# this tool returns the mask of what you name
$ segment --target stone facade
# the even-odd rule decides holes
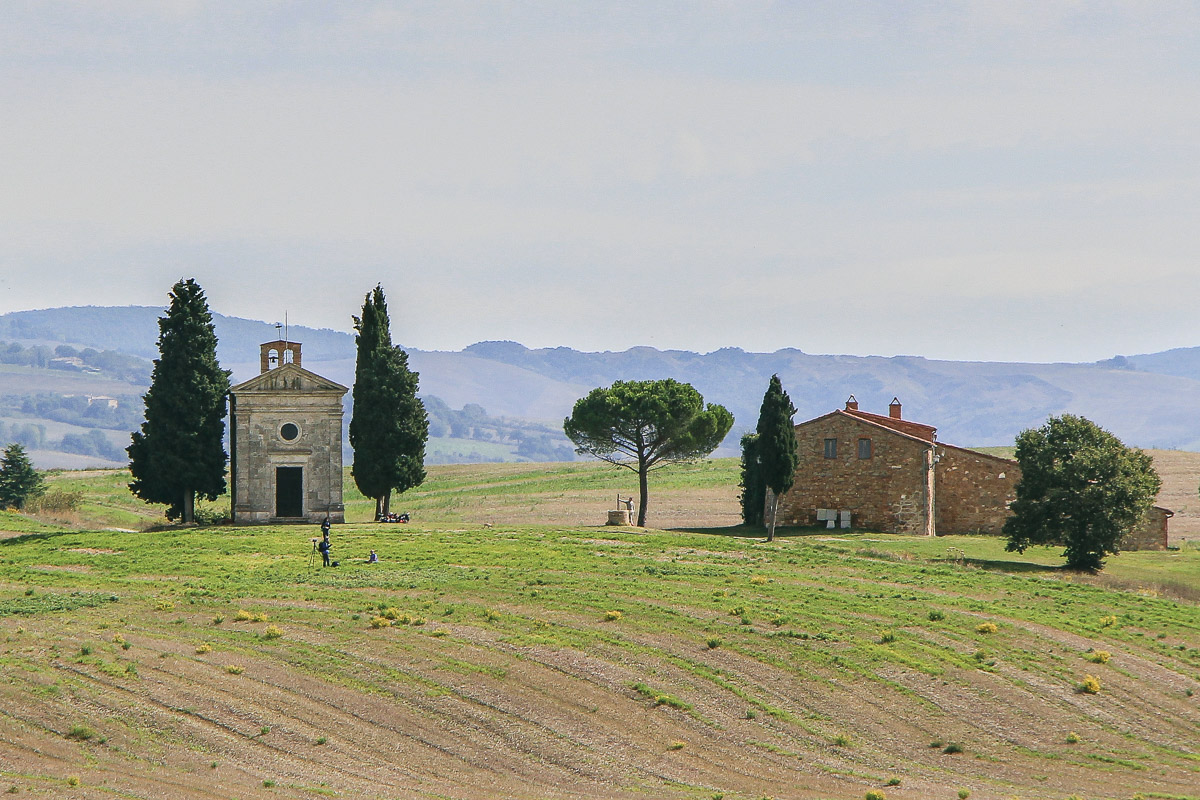
[[[800,459],[792,489],[779,498],[777,521],[783,525],[818,525],[818,510],[849,511],[851,526],[887,532],[923,535],[1001,534],[1021,475],[1017,461],[937,442],[936,428],[902,419],[900,402],[893,400],[887,417],[860,411],[852,396],[844,408],[795,426]],[[1144,523],[1121,542],[1122,550],[1166,549],[1169,511],[1155,506]]]
[[[816,525],[818,509],[850,510],[852,526],[886,531],[919,534],[928,533],[928,464],[932,442],[912,435],[892,430],[863,418],[840,411],[795,426],[800,462],[792,489],[778,499],[777,524],[790,525]]]
[[[1004,522],[1010,514],[1009,506],[1015,497],[1015,487],[1020,477],[1020,469],[1016,461],[948,445],[938,444],[935,488],[936,506],[936,531],[941,534],[1001,534]]]
[[[1142,550],[1168,550],[1168,520],[1175,514],[1171,511],[1154,505],[1150,510],[1140,526],[1132,531],[1123,538],[1120,544],[1120,549],[1129,551]]]
[[[233,521],[237,524],[298,522],[319,522],[327,516],[332,522],[343,523],[342,466],[343,398],[348,389],[300,367],[300,344],[278,341],[261,345],[262,374],[230,389],[231,491]]]

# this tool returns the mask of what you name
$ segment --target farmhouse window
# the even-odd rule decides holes
[[[826,438],[824,441],[824,457],[827,459],[833,459],[837,458],[837,438]]]
[[[872,441],[868,438],[858,438],[858,459],[863,460],[870,459],[872,456]]]

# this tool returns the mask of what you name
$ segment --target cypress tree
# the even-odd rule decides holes
[[[22,509],[27,501],[38,496],[44,492],[45,486],[42,476],[35,470],[22,445],[13,442],[6,447],[0,461],[0,509],[11,508]]]
[[[423,402],[417,397],[419,374],[408,369],[408,355],[401,347],[392,344],[386,300],[381,286],[377,285],[365,298],[361,316],[353,318],[356,332],[357,354],[353,401],[354,408],[349,428],[349,439],[354,452],[352,474],[362,495],[376,500],[376,518],[390,513],[391,491],[403,492],[422,483],[425,476],[423,461],[428,432],[428,420]]]
[[[741,475],[740,486],[742,490],[739,496],[742,517],[744,525],[757,525],[763,523],[763,512],[765,503],[766,487],[761,474],[761,466],[758,459],[758,433],[745,433],[741,438]]]
[[[799,460],[793,420],[796,410],[782,386],[778,375],[773,375],[763,399],[757,426],[757,453],[760,471],[760,478],[769,491],[770,515],[767,521],[768,541],[773,541],[779,496],[792,487]]]
[[[150,387],[145,396],[145,421],[127,449],[133,481],[129,485],[133,493],[147,502],[167,504],[167,519],[194,522],[194,503],[197,495],[212,500],[226,491],[225,468],[228,456],[223,447],[224,424],[230,372],[221,369],[216,356],[217,341],[210,311],[203,290],[193,279],[181,280],[171,289],[169,309],[158,321],[160,358],[154,361]]]

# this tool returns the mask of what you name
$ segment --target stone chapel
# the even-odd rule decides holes
[[[240,524],[330,521],[343,523],[342,464],[343,398],[348,388],[301,368],[301,343],[278,340],[260,345],[260,375],[230,388],[231,503],[233,523]]]

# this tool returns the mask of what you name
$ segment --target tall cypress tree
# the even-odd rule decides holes
[[[741,438],[741,477],[740,486],[742,490],[739,497],[743,522],[746,525],[762,525],[766,494],[766,487],[762,477],[758,454],[758,433],[745,433]]]
[[[792,487],[799,460],[793,420],[796,410],[782,386],[778,375],[773,375],[763,399],[757,426],[757,456],[760,468],[760,478],[769,490],[770,513],[768,521],[768,541],[773,541],[779,496]]]
[[[361,493],[376,500],[376,517],[390,513],[391,491],[403,492],[422,483],[425,476],[423,461],[428,432],[428,420],[423,402],[417,397],[419,374],[408,369],[408,354],[401,348],[392,344],[386,300],[381,286],[377,285],[365,298],[361,317],[353,317],[356,331],[357,355],[353,400],[354,407],[349,429],[349,439],[354,452],[352,474]]]
[[[167,504],[167,519],[193,522],[196,495],[212,500],[226,491],[225,468],[228,456],[223,447],[224,424],[230,372],[221,369],[216,356],[217,341],[212,319],[203,290],[193,279],[181,280],[172,287],[168,312],[158,320],[160,358],[154,361],[150,387],[145,396],[145,421],[127,449],[133,481],[129,484],[133,493],[147,502]]]

